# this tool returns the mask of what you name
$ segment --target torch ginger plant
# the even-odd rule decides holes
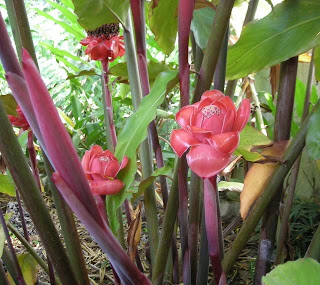
[[[187,157],[187,161],[190,168],[199,176],[204,179],[204,200],[206,229],[208,239],[209,253],[215,276],[216,284],[226,284],[225,275],[222,271],[221,261],[222,257],[222,249],[220,246],[220,239],[219,235],[221,224],[218,212],[217,191],[216,179],[218,173],[226,167],[230,161],[232,154],[238,146],[240,137],[239,134],[243,129],[248,121],[250,113],[250,101],[245,98],[237,111],[231,99],[218,90],[211,90],[205,92],[202,96],[200,102],[183,107],[176,115],[176,120],[182,128],[172,132],[170,142],[173,149],[180,158],[190,147]]]

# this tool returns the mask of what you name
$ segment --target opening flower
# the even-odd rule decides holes
[[[18,105],[16,109],[17,115],[18,116],[8,115],[8,117],[10,121],[13,126],[23,128],[21,129],[26,130],[30,128],[29,124],[24,115],[19,105]]]
[[[250,103],[248,99],[244,99],[237,111],[232,100],[221,92],[217,90],[208,90],[202,96],[200,102],[183,107],[176,115],[176,120],[182,129],[172,131],[170,143],[173,149],[180,158],[190,147],[190,150],[187,155],[187,161],[190,168],[199,176],[203,178],[208,178],[214,176],[227,166],[234,151],[238,146],[240,137],[239,133],[245,126],[248,121],[250,113]]]
[[[122,169],[126,166],[128,162],[128,158],[125,156],[120,164],[115,156],[108,150],[104,151],[100,146],[94,145],[88,152],[87,150],[82,160],[82,165],[92,191],[93,195],[112,195],[118,193],[124,186],[123,182],[115,178],[121,169]]]
[[[119,24],[106,24],[93,31],[88,31],[88,36],[80,42],[82,45],[87,46],[85,53],[87,55],[93,60],[107,60],[110,62],[114,61],[118,57],[122,57],[125,53],[125,49],[123,40],[123,36],[118,36],[119,32]]]

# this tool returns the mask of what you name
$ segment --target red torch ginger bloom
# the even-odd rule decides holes
[[[180,158],[190,147],[190,150],[187,155],[187,161],[189,166],[196,174],[202,178],[210,178],[218,173],[227,166],[234,151],[238,146],[240,137],[239,133],[245,126],[248,121],[250,113],[250,102],[246,99],[243,100],[241,105],[237,111],[232,100],[221,92],[217,90],[208,90],[202,96],[200,102],[183,107],[176,115],[176,120],[183,129],[174,130],[171,135],[171,146]]]
[[[21,109],[20,110],[20,106],[17,106],[16,111],[18,116],[8,115],[8,117],[10,121],[13,126],[23,128],[21,129],[26,130],[30,128],[29,124],[24,115]]]
[[[82,159],[82,166],[90,185],[93,195],[112,195],[118,193],[124,186],[123,182],[115,178],[120,170],[126,166],[128,162],[128,158],[125,156],[120,164],[115,156],[108,150],[104,151],[100,146],[96,145],[87,151]]]

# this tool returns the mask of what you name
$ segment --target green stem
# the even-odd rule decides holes
[[[305,257],[309,257],[314,259],[320,262],[320,225],[319,225],[316,231],[310,244],[306,253]]]
[[[219,3],[214,20],[210,33],[208,42],[207,46],[199,73],[199,78],[195,90],[195,92],[192,103],[199,101],[200,97],[205,91],[210,89],[211,84],[218,60],[220,51],[226,31],[228,26],[229,20],[231,13],[235,0],[221,0]]]
[[[6,164],[9,169],[15,183],[29,213],[49,255],[61,280],[65,284],[77,284],[77,282],[71,266],[70,261],[65,251],[58,234],[49,214],[46,206],[40,193],[24,155],[18,142],[3,106],[2,102],[0,102],[0,120],[1,124],[0,133],[0,150]]]
[[[6,273],[3,266],[2,260],[0,258],[0,285],[9,285],[9,281],[8,281]]]
[[[127,19],[126,28],[124,31],[124,38],[126,49],[126,57],[131,90],[132,99],[134,111],[137,110],[142,97],[142,92],[138,68],[137,58],[135,48],[132,29],[131,16],[129,15]],[[159,224],[157,214],[156,202],[155,195],[154,185],[153,184],[145,190],[144,198],[144,202],[146,213],[147,226],[149,238],[151,261],[153,267],[155,263],[155,257],[157,249],[158,241],[158,234]],[[140,147],[140,156],[142,168],[143,179],[150,177],[152,173],[152,162],[148,140],[145,140]]]
[[[47,274],[49,274],[49,270],[48,267],[43,259],[38,255],[36,251],[30,244],[19,232],[11,223],[8,223],[7,225],[10,230],[20,241],[25,247],[27,250],[33,257],[41,267]],[[56,279],[55,282],[58,284],[62,284]]]
[[[178,178],[178,170],[180,165],[180,161],[178,158],[175,163],[173,180],[169,197],[164,217],[164,219],[160,236],[159,244],[155,260],[155,264],[153,268],[152,284],[162,285],[169,252],[174,228],[178,211],[179,203]]]
[[[237,237],[234,241],[230,250],[226,253],[222,262],[223,268],[226,273],[230,271],[237,258],[249,239],[251,234],[260,220],[273,197],[274,197],[282,184],[285,177],[302,150],[305,144],[305,138],[308,127],[308,125],[310,114],[302,125],[299,131],[282,157],[282,163],[277,166],[267,183],[263,192],[254,205],[247,217]],[[320,102],[318,102],[312,113],[320,107]]]
[[[12,260],[9,252],[7,248],[8,247],[4,247],[3,249],[3,253],[1,258],[6,267],[8,274],[9,272],[14,282],[14,284],[18,284],[17,272],[16,271],[14,264]]]

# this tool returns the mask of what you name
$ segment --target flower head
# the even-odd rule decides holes
[[[16,109],[17,115],[18,116],[8,115],[8,117],[10,121],[13,126],[23,128],[21,129],[26,130],[30,128],[29,124],[24,115],[19,105],[18,105]]]
[[[85,172],[87,178],[89,182],[93,195],[112,195],[118,193],[124,186],[123,182],[115,178],[120,170],[126,166],[128,162],[128,158],[125,156],[120,164],[115,156],[108,150],[104,151],[100,146],[96,145],[87,151],[82,159],[82,166]]]
[[[88,31],[88,36],[80,42],[82,45],[87,46],[85,53],[87,55],[93,60],[107,60],[111,62],[115,60],[117,57],[121,57],[125,54],[125,49],[123,40],[123,36],[118,36],[119,30],[119,24],[106,24],[93,31]]]
[[[173,149],[180,157],[191,147],[187,155],[187,161],[190,168],[199,176],[203,178],[208,178],[215,175],[227,166],[234,151],[237,147],[239,143],[239,133],[245,126],[248,121],[250,113],[250,103],[248,99],[243,100],[241,105],[237,111],[232,100],[221,92],[217,90],[208,90],[202,96],[200,102],[183,107],[176,115],[176,120],[182,129],[172,131],[170,143]]]

